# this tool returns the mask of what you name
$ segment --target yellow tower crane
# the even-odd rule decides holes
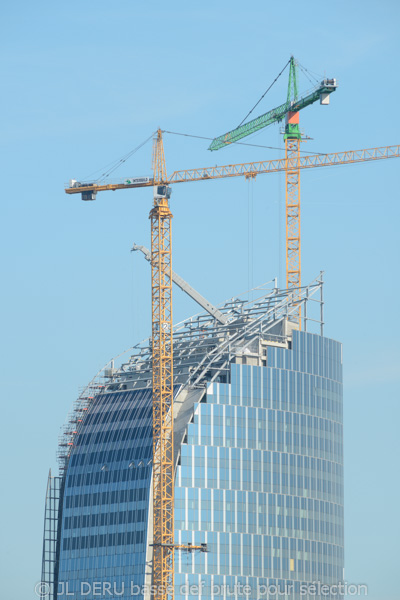
[[[174,581],[174,468],[173,459],[174,455],[173,440],[173,342],[172,297],[171,225],[172,215],[169,205],[170,189],[166,184],[167,178],[162,133],[158,130],[153,148],[154,198],[154,205],[150,213],[151,229],[152,333],[152,383],[153,405],[153,583],[161,586],[155,597],[165,598],[163,584],[167,593],[167,584],[173,591]]]
[[[170,184],[243,176],[254,177],[260,174],[276,172],[291,172],[312,168],[347,164],[400,157],[400,145],[350,151],[321,155],[300,156],[295,152],[284,159],[175,171],[167,177],[163,144],[162,132],[159,128],[155,135],[153,146],[153,178],[140,178],[126,179],[124,183],[99,183],[71,181],[69,187],[64,190],[68,194],[81,194],[82,200],[95,200],[97,192],[101,191],[126,189],[153,186],[153,206],[150,212],[151,232],[152,304],[153,411],[153,578],[154,600],[166,600],[174,597],[174,550],[179,549],[191,552],[195,550],[206,551],[206,545],[174,545],[174,480],[173,443],[173,364],[171,226],[172,215],[169,205],[171,191]],[[295,302],[296,296],[294,288],[293,295]]]

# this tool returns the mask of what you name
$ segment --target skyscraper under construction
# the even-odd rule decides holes
[[[276,596],[279,589],[283,596],[297,598],[317,597],[308,587],[313,583],[332,585],[343,579],[343,449],[342,352],[340,343],[323,336],[323,282],[321,277],[299,290],[259,289],[255,299],[234,298],[219,309],[222,319],[206,313],[193,318],[174,329],[174,378],[175,542],[187,548],[175,552],[175,599],[245,597],[257,600]],[[60,474],[49,478],[46,499],[42,586],[46,598],[150,598],[152,581],[152,383],[151,345],[150,340],[134,347],[125,363],[107,365],[93,380],[77,400],[59,441]],[[191,544],[207,551],[188,550]]]

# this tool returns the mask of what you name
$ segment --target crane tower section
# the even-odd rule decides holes
[[[153,584],[155,591],[154,600],[167,600],[174,586],[174,494],[173,433],[173,348],[172,325],[172,272],[171,249],[171,226],[172,214],[169,207],[169,201],[171,190],[166,184],[166,171],[162,135],[159,129],[155,138],[153,154],[154,186],[154,205],[150,213],[151,229],[152,302],[152,374],[153,416]]]
[[[298,295],[301,285],[301,232],[300,209],[300,172],[299,165],[301,134],[299,126],[299,110],[291,110],[286,113],[286,123],[284,136],[285,144],[285,156],[287,168],[285,172],[286,210],[286,288],[294,290],[294,301]],[[291,56],[290,63],[287,103],[293,106],[297,100],[297,76],[295,59]],[[301,323],[300,306],[295,315],[295,319],[300,327]]]
[[[299,166],[300,150],[300,139],[292,137],[285,137],[285,156],[287,164],[286,175],[286,281],[286,288],[299,288],[301,285],[301,248],[300,215],[300,170]],[[292,113],[293,117],[298,119],[298,113]]]
[[[287,97],[287,106],[290,107],[286,114],[284,134],[286,169],[285,173],[286,209],[286,217],[285,221],[286,231],[286,288],[293,291],[293,298],[294,302],[298,301],[301,284],[301,228],[300,175],[300,147],[302,136],[299,125],[299,111],[306,106],[314,102],[319,98],[321,104],[329,104],[330,95],[337,87],[336,79],[326,79],[322,81],[318,90],[304,99],[298,101],[297,65],[293,55],[290,60],[289,79]],[[301,306],[293,317],[300,329],[301,325]]]

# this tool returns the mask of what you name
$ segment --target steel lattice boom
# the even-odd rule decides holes
[[[309,155],[288,159],[285,158],[273,160],[202,168],[178,171],[174,171],[168,178],[169,184],[193,181],[201,181],[209,179],[214,179],[234,177],[249,175],[256,175],[277,172],[283,172],[289,169],[295,168],[304,169],[339,165],[370,161],[398,157],[400,156],[400,145],[388,146],[333,153],[320,155]]]
[[[245,176],[258,175],[267,173],[282,172],[295,167],[301,170],[318,167],[323,167],[356,163],[400,157],[400,145],[386,146],[338,152],[334,153],[302,156],[289,163],[286,158],[264,161],[234,164],[175,171],[167,177],[166,184],[170,184]],[[66,194],[76,194],[88,191],[96,193],[100,191],[112,191],[124,189],[153,186],[153,180],[140,184],[110,183],[106,184],[90,183],[81,183],[65,189]]]
[[[242,139],[272,124],[282,121],[289,112],[297,112],[319,100],[322,103],[329,103],[328,96],[337,89],[337,84],[335,79],[325,79],[308,94],[298,99],[297,96],[297,73],[296,62],[293,56],[290,59],[289,81],[287,98],[286,102],[262,115],[240,126],[233,130],[214,139],[210,145],[209,150],[218,150]]]

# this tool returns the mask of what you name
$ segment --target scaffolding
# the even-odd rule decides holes
[[[42,570],[41,583],[38,589],[39,597],[46,600],[56,600],[57,596],[58,562],[58,550],[60,523],[60,512],[62,508],[60,501],[63,478],[52,476],[51,469],[49,472],[45,504],[45,513],[43,543]]]

